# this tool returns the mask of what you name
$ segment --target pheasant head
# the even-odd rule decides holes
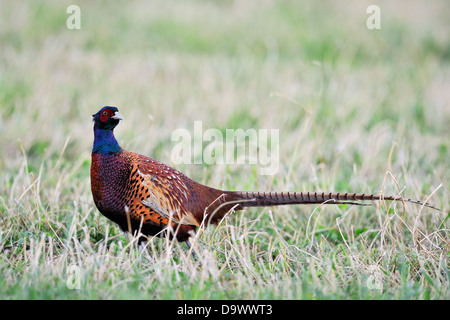
[[[94,127],[94,138],[93,153],[109,154],[117,152],[121,150],[121,148],[114,136],[113,129],[118,125],[119,121],[124,119],[122,115],[119,113],[118,108],[111,106],[105,106],[99,111],[93,115]]]

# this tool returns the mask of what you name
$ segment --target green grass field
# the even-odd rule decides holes
[[[369,207],[314,205],[253,209],[231,215],[216,228],[212,227],[200,232],[194,242],[198,258],[194,259],[185,245],[154,237],[143,249],[98,212],[91,197],[89,171],[93,136],[91,115],[105,105],[116,105],[125,118],[114,133],[124,149],[145,154],[173,166],[195,180],[213,187],[233,190],[324,191],[394,194],[429,202],[445,211],[449,210],[450,165],[450,30],[447,1],[378,1],[381,12],[381,30],[369,30],[366,26],[368,1],[305,2],[301,1],[154,1],[77,2],[81,10],[81,30],[69,30],[66,26],[68,1],[0,1],[0,299],[450,299],[450,214],[410,204],[375,203]],[[178,128],[192,129],[194,121],[202,121],[204,128],[231,129],[279,129],[279,169],[275,175],[259,176],[257,165],[178,165],[171,162],[172,132]]]

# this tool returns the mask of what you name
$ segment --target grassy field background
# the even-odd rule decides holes
[[[154,1],[77,2],[81,10],[81,30],[66,29],[68,1],[0,1],[0,299],[105,299],[128,298],[161,299],[450,299],[449,244],[449,214],[418,206],[384,203],[368,207],[334,206],[301,206],[254,209],[230,216],[217,227],[200,232],[194,244],[199,258],[194,260],[184,245],[153,238],[143,250],[96,210],[91,197],[89,171],[93,136],[91,115],[105,105],[117,105],[125,119],[115,131],[119,142],[126,149],[151,156],[173,166],[198,181],[214,187],[235,190],[325,191],[397,194],[430,202],[441,209],[449,210],[450,106],[450,30],[447,1],[377,1],[381,11],[381,30],[369,30],[366,25],[368,1],[186,1],[182,2]],[[177,127],[192,130],[194,121],[201,120],[204,128],[280,129],[279,171],[273,176],[259,176],[255,165],[208,166],[171,163],[172,133]],[[72,286],[78,279],[79,289]]]

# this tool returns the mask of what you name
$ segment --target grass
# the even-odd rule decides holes
[[[314,3],[253,1],[183,2],[174,6],[163,1],[96,3],[81,0],[81,30],[68,30],[65,24],[68,1],[24,1],[16,3],[0,1],[0,16],[0,299],[433,299],[450,299],[449,244],[449,214],[417,206],[383,203],[368,207],[336,206],[301,206],[254,209],[230,216],[217,227],[199,232],[194,244],[199,259],[193,259],[186,246],[154,238],[142,249],[97,211],[91,197],[89,175],[92,128],[91,115],[104,105],[117,105],[125,119],[115,131],[121,146],[168,163],[200,182],[219,188],[239,190],[279,190],[355,192],[397,194],[428,201],[448,212],[450,120],[449,72],[450,40],[444,1],[403,3],[381,1],[382,30],[368,30],[365,25],[367,3]],[[280,129],[280,168],[274,176],[259,176],[256,165],[178,165],[171,163],[171,133],[178,128],[191,128],[198,119],[206,128]],[[78,289],[71,289],[73,277],[80,280]]]

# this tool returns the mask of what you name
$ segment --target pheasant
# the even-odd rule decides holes
[[[179,171],[151,158],[122,149],[115,138],[113,131],[123,117],[116,107],[106,106],[93,115],[94,127],[94,138],[91,168],[91,188],[95,205],[103,215],[119,225],[123,231],[132,233],[138,231],[145,237],[152,236],[169,236],[181,242],[187,241],[201,225],[217,224],[227,213],[250,207],[257,207],[300,204],[319,204],[323,203],[365,205],[359,201],[377,200],[382,199],[392,201],[405,201],[437,209],[426,203],[416,200],[370,194],[321,192],[264,192],[242,191],[225,191],[209,187],[196,182]]]

